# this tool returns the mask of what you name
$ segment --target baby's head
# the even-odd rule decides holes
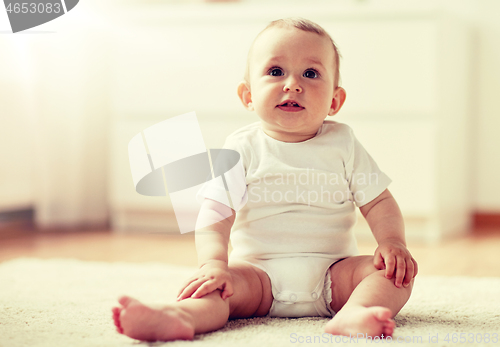
[[[345,99],[345,90],[339,86],[339,56],[338,49],[329,35],[318,25],[307,20],[291,18],[273,21],[255,39],[249,52],[244,81],[238,87],[238,93],[245,107],[250,110],[255,110],[262,121],[262,129],[270,136],[283,142],[298,142],[306,140],[314,136],[327,115],[334,115],[339,111]]]

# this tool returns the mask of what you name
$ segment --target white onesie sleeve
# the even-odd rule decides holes
[[[228,138],[222,149],[237,151],[239,154],[239,160],[233,167],[228,170],[223,170],[223,174],[205,183],[199,191],[197,195],[197,199],[200,203],[205,198],[217,201],[231,208],[237,212],[246,204],[248,199],[245,172],[245,168],[243,162],[243,158],[236,143],[229,138]],[[225,163],[218,163],[216,158],[212,157],[212,165],[215,172],[217,167],[226,167]],[[228,201],[228,194],[230,199]]]
[[[358,207],[360,207],[372,201],[384,191],[388,187],[391,182],[391,180],[385,173],[381,171],[376,163],[356,138],[351,129],[352,143],[351,155],[346,164],[346,174],[352,196],[355,203]]]

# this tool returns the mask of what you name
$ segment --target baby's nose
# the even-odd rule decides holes
[[[297,85],[298,86],[293,86],[285,85],[283,89],[284,92],[288,92],[292,90],[299,93],[302,92],[302,88],[301,87]]]
[[[295,79],[291,79],[287,81],[283,88],[284,93],[285,92],[294,91],[298,93],[300,93],[302,92],[302,88]]]

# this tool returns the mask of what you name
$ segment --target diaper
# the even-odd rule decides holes
[[[331,317],[336,313],[329,308],[332,300],[331,291],[331,281],[329,267],[339,259],[308,256],[299,256],[295,257],[266,259],[253,259],[247,261],[265,271],[270,279],[272,288],[273,300],[268,316],[273,317],[299,317],[312,316]]]

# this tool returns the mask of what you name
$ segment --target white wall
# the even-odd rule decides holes
[[[498,132],[500,128],[500,109],[499,105],[500,83],[500,23],[499,19],[500,9],[500,2],[492,0],[480,0],[472,3],[476,8],[476,12],[471,8],[471,20],[476,25],[477,35],[477,56],[475,64],[477,68],[476,83],[476,92],[472,95],[474,108],[473,110],[475,125],[476,146],[475,151],[477,158],[475,165],[477,166],[477,174],[471,188],[474,193],[475,206],[477,210],[487,212],[492,211],[496,212],[500,211],[500,138]]]
[[[473,43],[472,66],[470,105],[471,120],[470,131],[473,137],[472,141],[473,145],[472,180],[470,187],[472,199],[472,204],[477,212],[490,213],[496,213],[500,212],[500,155],[500,138],[497,133],[500,128],[500,110],[498,104],[500,89],[500,2],[496,0],[444,0],[443,4],[445,9],[461,18],[471,28],[474,39]]]

